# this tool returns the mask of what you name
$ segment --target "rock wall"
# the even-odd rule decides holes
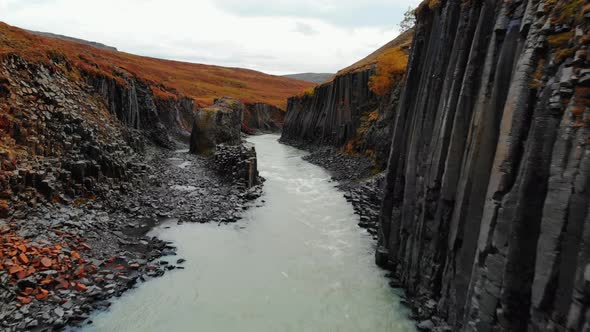
[[[241,144],[241,134],[243,114],[245,109],[244,104],[239,100],[227,97],[214,100],[214,105],[199,110],[196,114],[191,133],[190,142],[190,152],[200,154],[210,154],[214,152],[218,144],[237,145]]]
[[[96,92],[103,97],[108,108],[123,124],[130,128],[141,130],[151,140],[158,145],[170,148],[175,146],[170,136],[175,136],[179,138],[186,138],[193,122],[193,114],[195,109],[194,100],[179,96],[172,98],[157,98],[146,84],[132,77],[125,77],[122,82],[93,75],[88,75],[86,79]]]
[[[367,84],[372,71],[363,71],[335,77],[333,81],[317,86],[312,95],[306,95],[290,98],[288,101],[282,137],[285,141],[292,140],[308,143],[334,145],[341,146],[354,137],[357,129],[360,125],[360,118],[364,112],[373,111],[378,102],[377,97],[369,91]]]
[[[0,197],[0,215],[5,218],[18,207],[35,206],[37,202],[48,201],[61,202],[78,197],[107,193],[111,187],[123,188],[125,180],[147,170],[138,155],[143,152],[145,141],[141,132],[125,126],[111,115],[105,104],[100,101],[93,88],[81,82],[73,80],[68,74],[42,65],[31,64],[16,56],[4,58],[0,64],[0,122]]]
[[[285,116],[285,112],[277,107],[264,103],[246,103],[243,119],[242,131],[248,134],[254,134],[258,132],[269,133],[278,132],[282,130]]]
[[[381,97],[373,93],[368,87],[369,79],[374,72],[373,68],[335,76],[334,80],[317,86],[312,94],[307,94],[290,98],[288,102],[281,141],[287,143],[303,147],[320,146],[347,147],[347,152],[358,153],[370,156],[378,167],[384,168],[386,163],[389,151],[393,113],[399,98],[399,84],[395,86],[391,94]]]
[[[175,144],[171,137],[187,138],[193,121],[193,100],[170,94],[164,97],[156,95],[146,84],[129,75],[115,80],[89,73],[73,70],[66,60],[56,56],[52,64],[30,63],[17,55],[4,57],[0,62],[0,216],[5,217],[20,204],[34,204],[41,199],[66,202],[69,198],[98,195],[109,192],[110,188],[122,189],[130,178],[146,171],[146,165],[140,161],[147,140],[168,148],[174,148]]]
[[[581,331],[590,329],[590,216],[588,212],[590,200],[590,122],[590,76],[588,50],[588,20],[590,7],[586,1],[502,0],[444,1],[426,1],[417,11],[418,20],[405,85],[393,124],[393,135],[386,179],[386,189],[380,216],[379,246],[376,255],[377,264],[391,268],[411,297],[419,320],[436,316],[447,322],[454,331]]]

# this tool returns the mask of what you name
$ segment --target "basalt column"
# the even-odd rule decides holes
[[[426,2],[417,9],[417,23],[404,90],[392,124],[393,136],[388,166],[386,191],[381,210],[379,244],[376,255],[377,263],[395,271],[402,284],[423,310],[444,320],[456,331],[526,331],[581,330],[588,327],[590,252],[589,194],[590,74],[588,53],[590,5],[582,0],[554,1],[447,0]],[[427,299],[434,299],[438,305],[426,308]]]

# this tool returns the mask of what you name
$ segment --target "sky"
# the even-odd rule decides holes
[[[400,34],[398,25],[408,7],[416,7],[422,0],[64,0],[0,0],[0,21],[26,29],[55,33],[103,43],[129,53],[168,59],[225,66],[248,68],[276,75],[307,72],[335,72],[361,59]]]

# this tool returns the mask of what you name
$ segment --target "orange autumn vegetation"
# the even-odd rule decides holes
[[[433,9],[441,7],[441,0],[424,0],[416,9],[416,13],[420,13],[423,12],[428,9],[429,10],[433,10]]]
[[[390,91],[395,81],[401,79],[406,70],[409,54],[409,49],[411,45],[414,33],[413,28],[400,35],[371,54],[350,66],[339,71],[336,76],[340,76],[350,73],[358,72],[372,68],[376,68],[376,74],[371,77],[369,84],[369,88],[375,93],[379,95],[385,95]]]
[[[230,96],[246,102],[264,102],[281,108],[285,107],[287,98],[315,85],[311,83],[267,74],[251,70],[190,63],[145,57],[121,52],[95,48],[86,44],[38,36],[0,22],[0,58],[13,54],[20,56],[31,62],[51,63],[51,59],[61,59],[79,71],[87,74],[103,76],[114,79],[121,84],[125,84],[123,76],[132,75],[148,84],[157,97],[165,99],[176,98],[181,95],[193,98],[198,105],[203,106],[211,104],[216,97]]]
[[[339,71],[336,76],[343,75],[352,72],[356,72],[364,70],[369,68],[377,64],[382,60],[381,56],[390,50],[397,49],[407,54],[413,38],[414,32],[415,30],[411,29],[405,32],[404,32],[394,39],[364,58],[350,66]]]
[[[84,239],[79,238],[63,233],[55,232],[63,238],[63,243],[43,246],[31,243],[27,240],[17,236],[11,226],[7,228],[0,229],[0,271],[6,271],[13,282],[25,278],[31,278],[38,286],[25,288],[20,294],[15,294],[21,305],[25,305],[35,300],[46,300],[50,294],[60,289],[72,288],[81,292],[86,291],[87,287],[82,281],[98,271],[97,267],[86,262],[78,252],[91,250],[91,247],[86,244]],[[42,273],[49,270],[56,272],[51,274]]]
[[[387,51],[380,56],[377,61],[377,65],[376,74],[371,77],[369,83],[369,88],[375,93],[382,96],[390,92],[395,81],[401,79],[405,72],[408,61],[408,53],[398,48],[394,48]]]

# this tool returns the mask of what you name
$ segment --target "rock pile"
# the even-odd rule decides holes
[[[6,216],[10,214],[3,206],[7,205],[14,206],[52,200],[65,201],[84,195],[93,195],[108,191],[120,181],[145,172],[147,168],[138,154],[142,152],[145,144],[142,134],[132,129],[128,129],[104,114],[109,113],[100,103],[96,103],[92,88],[81,83],[73,81],[63,73],[52,71],[41,65],[32,65],[14,56],[5,59],[0,68],[0,76],[4,77],[2,85],[7,93],[0,97],[0,103],[3,110],[0,114],[0,129],[8,134],[0,138],[0,200],[5,200],[0,206],[0,214]]]
[[[209,166],[213,158],[146,146],[145,159],[152,171],[121,185],[118,190],[112,190],[104,197],[79,197],[69,205],[49,203],[24,210],[18,210],[6,221],[0,220],[0,313],[0,329],[4,331],[20,331],[43,327],[58,328],[65,325],[82,324],[94,310],[109,306],[108,298],[119,295],[136,284],[162,275],[168,270],[181,268],[182,258],[171,260],[160,257],[177,254],[172,244],[145,235],[157,223],[210,222],[225,223],[239,220],[250,199],[256,197],[256,190],[245,191],[232,182],[223,180]]]
[[[230,146],[221,144],[217,146],[214,156],[214,168],[221,176],[229,178],[241,188],[244,189],[249,189],[261,183],[261,179],[258,173],[256,152],[254,147],[247,144],[243,144],[235,146]]]
[[[19,331],[49,328],[59,328],[69,324],[79,323],[88,318],[91,311],[109,306],[108,298],[119,295],[137,282],[162,275],[164,270],[155,259],[173,248],[158,239],[138,236],[128,237],[122,233],[117,234],[114,222],[107,213],[77,208],[48,209],[44,207],[38,210],[29,211],[27,223],[20,220],[8,223],[0,222],[0,319],[0,326],[3,331]],[[149,250],[137,249],[126,251],[120,249],[120,243],[144,243]],[[111,228],[114,233],[104,231]]]

